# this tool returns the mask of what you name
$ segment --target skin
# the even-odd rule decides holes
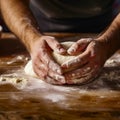
[[[87,82],[95,78],[100,72],[103,67],[104,64],[107,59],[117,51],[120,47],[120,14],[118,14],[118,15],[111,24],[106,30],[106,31],[96,38],[97,39],[90,40],[87,38],[80,40],[79,40],[68,49],[68,53],[71,55],[77,54],[82,51],[84,52],[77,57],[77,58],[66,62],[62,64],[62,68],[65,69],[70,69],[68,68],[79,66],[79,68],[73,71],[71,71],[65,74],[65,77],[68,84],[73,84],[77,83],[78,84],[82,82],[84,77],[84,82]],[[73,80],[76,79],[79,78],[78,82]],[[69,79],[70,78],[72,79]]]
[[[38,28],[35,20],[28,6],[29,1],[28,0],[24,1],[20,0],[0,0],[1,10],[2,15],[5,21],[9,28],[23,43],[26,47],[29,52],[30,53],[33,64],[33,68],[36,73],[38,76],[40,78],[52,84],[63,84],[65,83],[65,79],[63,75],[62,76],[62,71],[60,65],[57,64],[53,59],[51,55],[51,52],[52,50],[57,52],[61,54],[64,54],[66,51],[57,40],[53,37],[48,36],[44,36],[44,34],[42,34]]]
[[[56,38],[50,36],[46,36],[41,32],[40,31],[40,27],[38,30],[37,24],[28,6],[29,2],[29,0],[24,1],[20,0],[0,0],[0,5],[2,15],[6,23],[12,32],[21,40],[28,50],[31,56],[34,71],[39,77],[40,78],[51,84],[66,84],[64,83],[71,84],[78,84],[82,82],[88,81],[98,75],[103,66],[105,62],[115,51],[119,49],[120,41],[120,15],[118,15],[107,30],[97,38],[93,40],[92,38],[86,38],[78,41],[66,51],[63,47],[56,39]],[[64,62],[61,66],[56,63],[53,59],[51,55],[51,51],[55,51],[60,54],[64,54],[67,52],[71,55],[78,54],[82,51],[83,53],[77,57],[77,58],[70,61]],[[76,68],[74,70],[64,74],[62,70],[71,68],[72,67]],[[80,80],[76,80],[74,79],[79,79]]]

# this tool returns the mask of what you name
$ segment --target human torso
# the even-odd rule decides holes
[[[99,0],[31,0],[31,1],[35,6],[36,4],[37,9],[46,16],[50,18],[86,18],[102,14],[109,10],[112,6],[111,5],[113,1],[114,0],[103,0],[105,1]]]
[[[105,1],[99,0],[31,0],[31,5],[35,7],[35,11],[33,8],[33,12],[34,14],[37,18],[38,20],[42,15],[42,17],[52,21],[57,20],[55,23],[63,21],[61,22],[65,23],[64,20],[68,21],[68,20],[70,21],[82,19],[87,19],[92,18],[96,16],[100,16],[103,15],[112,9],[112,2],[113,4],[114,0],[103,0]],[[73,24],[72,28],[74,26]],[[67,21],[66,23],[68,24]],[[62,24],[61,25],[62,27]]]

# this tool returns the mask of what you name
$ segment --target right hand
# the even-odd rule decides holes
[[[70,55],[74,55],[78,54],[78,56],[71,60],[67,61],[62,64],[62,68],[65,70],[66,69],[74,68],[74,70],[68,72],[64,74],[64,75],[66,79],[66,83],[69,84],[83,84],[88,82],[92,80],[98,76],[101,71],[101,70],[103,67],[105,62],[108,58],[109,46],[110,45],[106,44],[106,41],[99,38],[96,39],[86,38],[84,39],[79,40],[72,45],[68,50],[68,52]],[[78,53],[83,52],[80,54]]]
[[[65,84],[65,79],[63,75],[62,74],[62,70],[60,66],[56,63],[51,55],[52,50],[53,51],[56,51],[57,53],[62,54],[66,53],[66,49],[62,47],[62,46],[54,37],[48,36],[43,36],[41,37],[35,41],[34,42],[32,46],[31,47],[31,55],[32,63],[34,71],[40,79],[41,79],[51,84]]]

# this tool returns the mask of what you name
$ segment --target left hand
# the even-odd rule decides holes
[[[51,36],[42,36],[40,37],[31,44],[31,51],[30,55],[31,53],[32,64],[34,72],[36,73],[39,78],[48,83],[52,84],[56,84],[60,85],[65,84],[65,79],[63,75],[62,74],[62,70],[59,64],[57,63],[56,62],[51,54],[52,51],[56,51],[57,53],[62,54],[66,53],[66,49],[56,40],[57,39]]]
[[[62,68],[65,69],[75,68],[73,69],[75,70],[65,73],[65,78],[67,82],[67,84],[78,84],[85,83],[93,79],[100,73],[101,69],[102,68],[104,64],[107,59],[107,52],[108,48],[104,43],[99,40],[93,40],[89,38],[87,38],[79,40],[75,43],[68,49],[68,53],[72,55],[76,54],[79,54],[75,59],[70,60],[62,64]],[[83,51],[82,54],[80,54],[79,53],[82,51]]]

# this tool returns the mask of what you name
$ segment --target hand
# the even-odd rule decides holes
[[[31,50],[31,56],[33,67],[33,68],[35,72],[38,76],[41,79],[49,83],[54,84],[63,84],[65,83],[65,79],[63,75],[62,76],[62,71],[60,66],[55,62],[51,55],[52,50],[53,50],[61,54],[67,53],[66,52],[66,51],[58,41],[57,43],[57,41],[54,37],[48,36],[43,36],[36,41],[34,43]]]
[[[87,39],[83,39],[79,40],[68,49],[68,53],[72,55],[76,54],[79,54],[78,56],[74,59],[66,62],[62,64],[62,68],[65,69],[74,68],[74,70],[67,73],[65,73],[65,76],[67,84],[76,84],[85,83],[96,77],[99,73],[105,62],[107,58],[107,46],[105,46],[103,42],[101,42],[98,40],[93,40],[89,38],[85,38]],[[81,52],[82,50],[82,54],[80,54],[79,53]]]

